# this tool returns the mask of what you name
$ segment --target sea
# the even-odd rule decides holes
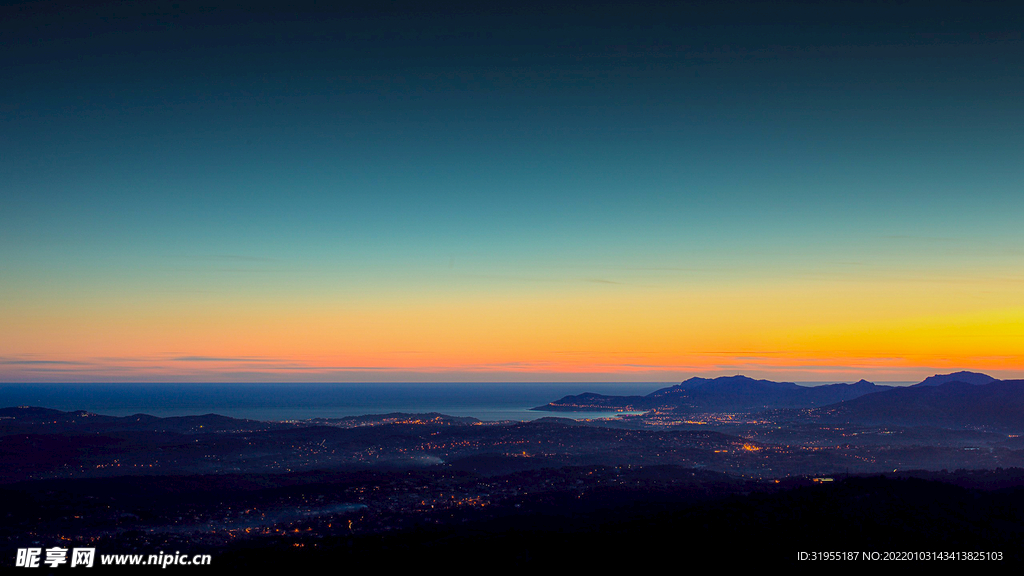
[[[0,407],[33,406],[68,411],[81,410],[111,416],[146,414],[161,417],[212,414],[266,421],[284,421],[395,413],[439,413],[488,421],[528,421],[551,416],[581,419],[615,417],[617,412],[551,412],[530,410],[567,395],[588,392],[612,395],[644,395],[676,382],[565,382],[435,383],[224,383],[0,384]]]

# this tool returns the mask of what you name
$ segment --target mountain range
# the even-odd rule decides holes
[[[729,412],[748,413],[791,409],[809,410],[814,417],[861,424],[926,425],[946,427],[993,427],[1024,430],[1024,380],[999,380],[982,373],[964,371],[932,376],[912,386],[900,387],[877,385],[864,380],[851,384],[835,384],[811,387],[793,383],[754,379],[740,375],[708,379],[695,377],[670,387],[660,389],[645,396],[609,396],[590,393],[568,396],[534,409],[549,411],[576,411],[599,410],[676,412],[680,413]]]
[[[890,386],[876,385],[863,379],[850,385],[840,383],[815,387],[801,386],[791,382],[777,382],[766,380],[757,380],[740,375],[710,379],[694,377],[671,387],[660,389],[645,396],[614,396],[589,393],[567,396],[543,406],[538,406],[533,410],[560,411],[611,410],[642,411],[656,409],[661,411],[700,412],[746,412],[785,408],[804,408],[828,405],[869,394],[894,389]]]

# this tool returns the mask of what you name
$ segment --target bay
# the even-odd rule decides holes
[[[398,412],[415,413],[437,412],[453,416],[472,417],[487,421],[509,420],[528,421],[544,417],[593,418],[614,416],[615,412],[543,412],[529,410],[567,395],[587,392],[621,395],[643,395],[672,384],[651,382],[555,382],[461,383],[145,383],[75,384],[33,383],[0,385],[0,406],[37,406],[67,411],[78,410],[113,416],[124,416],[142,413],[161,417],[208,414],[213,413],[231,417],[271,421],[329,418]]]

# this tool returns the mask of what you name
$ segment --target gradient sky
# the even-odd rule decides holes
[[[315,4],[112,2],[79,7],[36,1],[0,10],[0,381],[350,381],[671,380],[738,373],[793,381],[909,380],[965,368],[1018,379],[1024,373],[1024,10],[1012,3],[504,3],[492,5],[422,2]]]

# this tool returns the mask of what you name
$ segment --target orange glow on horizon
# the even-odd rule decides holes
[[[794,380],[914,380],[942,370],[974,369],[1009,377],[1024,370],[1024,308],[1016,304],[1016,292],[995,288],[987,299],[965,301],[956,284],[924,294],[912,284],[779,284],[754,287],[740,285],[687,290],[620,288],[581,293],[569,291],[456,298],[425,295],[397,301],[384,297],[353,301],[314,300],[211,301],[160,306],[158,302],[94,302],[92,306],[4,311],[0,320],[12,328],[0,335],[0,348],[6,351],[1,381],[75,380],[218,380],[245,379],[349,381],[406,380],[427,377],[482,380],[528,378],[649,380],[668,381],[691,375],[744,374]]]

